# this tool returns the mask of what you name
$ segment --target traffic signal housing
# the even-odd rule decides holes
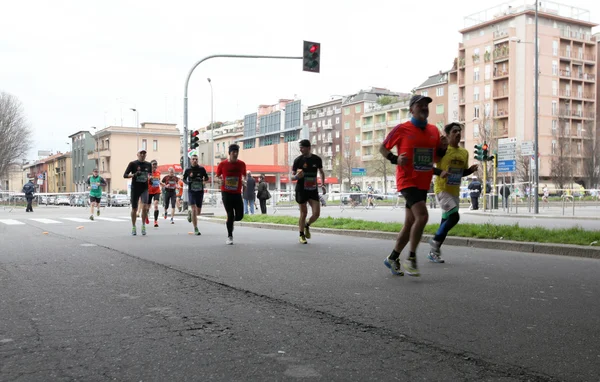
[[[474,155],[474,159],[480,161],[484,161],[484,152],[483,148],[484,144],[477,144],[473,147],[475,148]],[[487,150],[487,146],[486,144],[486,148]]]
[[[308,41],[304,41],[303,46],[303,71],[318,73],[320,72],[320,43],[312,42]]]
[[[482,154],[484,162],[489,160],[488,158],[489,148],[488,144],[484,142],[482,146]]]
[[[199,145],[199,131],[197,130],[190,132],[190,147],[192,150],[198,147]]]

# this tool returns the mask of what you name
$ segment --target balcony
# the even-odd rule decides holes
[[[330,164],[325,164],[323,168],[324,168],[325,171],[331,171],[333,170],[333,166]]]
[[[509,75],[509,71],[507,70],[494,70],[494,75],[493,73],[494,79],[506,77]]]
[[[561,59],[565,59],[570,60],[572,55],[572,51],[570,50],[564,49],[560,49],[559,52],[559,56]]]
[[[341,108],[336,108],[338,109],[334,109],[334,114],[341,114]]]
[[[583,41],[592,42],[596,41],[596,38],[588,33],[581,33],[576,31],[572,31],[562,28],[560,30],[560,36],[569,39],[574,39]]]
[[[465,98],[460,98],[459,101],[459,105],[464,105],[465,103]]]
[[[328,137],[323,139],[323,143],[328,144],[332,144],[333,142],[333,141],[332,137]]]
[[[384,129],[386,128],[387,124],[385,121],[384,122],[380,122],[375,124],[374,127],[375,130]]]
[[[583,98],[586,99],[591,100],[595,100],[595,93],[583,93]]]
[[[390,127],[394,127],[399,124],[400,124],[400,119],[392,119],[394,120],[390,120],[387,122],[387,126]]]
[[[111,155],[111,153],[109,149],[103,149],[99,151],[99,156],[102,157],[110,157]]]
[[[558,112],[558,117],[563,118],[570,118],[572,114],[571,110],[569,109],[560,109]]]
[[[105,179],[111,179],[111,173],[106,171],[101,171],[100,170],[99,175]]]
[[[325,112],[321,112],[316,115],[320,118],[325,117]]]
[[[494,113],[493,117],[496,118],[508,118],[508,110],[504,109],[499,109]]]
[[[363,124],[362,126],[362,130],[363,132],[372,131],[374,127],[374,125],[372,124]]]
[[[325,153],[324,156],[329,158],[333,157],[333,153],[330,151],[329,151]]]
[[[360,158],[364,161],[369,161],[374,159],[374,156],[371,154],[365,154],[367,155],[362,155],[362,158]]]
[[[559,69],[558,73],[559,77],[570,78],[571,78],[571,70]]]
[[[333,130],[333,125],[331,124],[327,125],[323,125],[323,130]]]
[[[327,116],[332,116],[334,113],[334,111],[332,110],[328,110],[326,113]]]
[[[571,96],[571,91],[569,90],[564,89],[560,89],[559,92],[559,97],[562,98],[570,98]]]
[[[317,127],[315,126],[316,127],[311,127],[309,128],[309,132],[316,133],[317,131]]]
[[[460,77],[458,81],[459,85],[459,86],[463,86],[465,85],[465,81],[464,77],[461,77],[461,79]]]
[[[369,146],[373,145],[373,140],[371,139],[365,139],[367,140],[362,140],[361,145],[364,146]]]
[[[509,57],[509,49],[507,48],[498,48],[493,51],[494,62],[499,62],[507,60]]]
[[[493,34],[493,38],[494,40],[508,37],[508,31],[507,29],[503,29],[503,30],[494,31]]]
[[[493,91],[493,99],[504,98],[508,97],[509,95],[509,93],[508,89],[507,89],[501,88],[503,89],[497,89]]]
[[[498,138],[507,137],[508,135],[508,128],[501,126],[494,126],[494,128],[492,132],[492,134],[494,138]]]

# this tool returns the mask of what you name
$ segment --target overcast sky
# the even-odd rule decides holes
[[[301,98],[305,106],[329,100],[332,95],[351,93],[374,86],[407,92],[440,70],[450,69],[457,51],[465,16],[499,5],[503,1],[481,0],[414,2],[402,0],[381,0],[373,2],[352,0],[312,0],[292,1],[270,0],[189,1],[177,0],[84,0],[0,0],[0,89],[21,99],[29,122],[35,133],[35,142],[28,159],[36,159],[38,150],[69,151],[68,135],[95,126],[102,128],[109,125],[135,126],[135,117],[130,108],[138,108],[140,122],[170,122],[182,129],[184,83],[190,68],[203,57],[214,54],[302,55],[302,40],[322,42],[321,74],[301,72],[301,60],[212,59],[199,66],[192,76],[189,91],[189,128],[196,128],[210,124],[210,88],[206,78],[211,77],[214,90],[214,115],[216,121],[234,120],[256,111],[258,104],[273,104],[280,98]],[[588,0],[563,0],[562,3],[589,9],[592,21],[600,22],[600,2]]]

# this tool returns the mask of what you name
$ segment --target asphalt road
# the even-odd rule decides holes
[[[598,381],[600,374],[600,298],[600,262],[595,260],[456,247],[445,248],[446,265],[425,263],[425,246],[419,249],[422,278],[392,276],[382,263],[392,246],[390,241],[317,234],[304,246],[298,244],[294,232],[237,227],[234,246],[225,246],[225,225],[201,222],[202,237],[189,235],[190,225],[180,217],[173,226],[161,220],[159,229],[150,228],[147,236],[131,237],[126,209],[106,209],[101,216],[112,220],[86,221],[87,213],[78,208],[39,209],[32,213],[0,211],[0,228],[0,381],[95,380],[449,380],[553,380]]]

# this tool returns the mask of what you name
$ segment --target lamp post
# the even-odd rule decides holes
[[[134,112],[136,115],[136,135],[137,147],[137,151],[139,151],[139,113],[137,109],[135,108],[130,108],[130,110]]]
[[[211,168],[211,190],[214,189],[214,117],[213,94],[213,88],[212,83],[210,78],[206,78],[210,86],[211,90],[211,136],[210,140],[211,144],[210,146]]]
[[[96,165],[95,167],[99,169],[99,152],[97,132],[97,127],[93,126],[90,128],[94,129],[95,144],[96,158]]]

